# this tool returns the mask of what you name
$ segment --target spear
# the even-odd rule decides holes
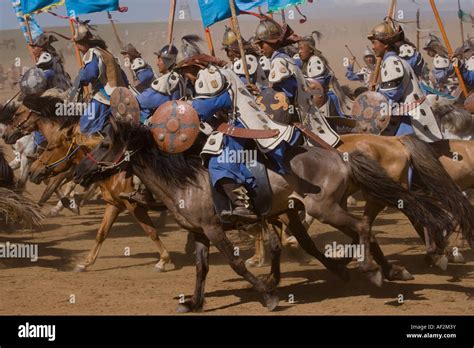
[[[107,11],[107,16],[112,26],[114,34],[121,50],[124,48],[124,45],[118,33],[118,31],[112,18],[110,11]]]
[[[464,31],[462,18],[460,17],[459,19],[460,23],[461,37],[461,46],[464,42]],[[461,11],[460,0],[458,0],[458,12],[461,13],[462,9]]]
[[[439,14],[434,0],[430,0],[430,3],[441,33],[448,52],[449,57],[453,54],[453,51],[448,38],[442,22]],[[458,66],[454,64],[454,68],[458,79],[462,90],[465,97],[469,96],[468,95],[468,92],[465,84],[460,70]]]
[[[355,56],[352,52],[347,44],[345,46],[346,50],[347,49],[356,65],[357,65],[359,69],[362,69]]]
[[[176,0],[171,0],[170,5],[169,15],[168,24],[168,44],[171,45],[173,41],[173,35],[174,25],[176,6]]]
[[[250,74],[249,74],[247,62],[244,48],[239,25],[237,18],[237,14],[234,0],[229,0],[230,7],[235,30],[237,37],[240,53],[243,64],[244,71],[247,82],[250,84]]]

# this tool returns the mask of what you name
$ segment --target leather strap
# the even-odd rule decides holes
[[[300,123],[294,123],[295,128],[296,127],[303,132],[303,133],[313,144],[330,151],[337,151],[336,149],[332,147],[323,140],[309,129],[307,127]]]

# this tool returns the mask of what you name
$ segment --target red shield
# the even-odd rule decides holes
[[[354,101],[352,109],[352,116],[356,122],[356,132],[359,133],[381,134],[389,124],[390,120],[389,104],[385,96],[377,92],[368,91],[361,94]]]
[[[111,95],[110,103],[112,115],[120,122],[127,122],[135,124],[139,124],[140,120],[140,107],[138,102],[135,96],[128,88],[124,87],[116,87]]]
[[[161,150],[168,153],[177,153],[184,152],[192,146],[200,132],[199,128],[200,122],[197,112],[187,103],[183,101],[168,101],[159,107],[149,119],[152,134],[156,143]]]

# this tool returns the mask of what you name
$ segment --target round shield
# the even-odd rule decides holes
[[[121,122],[126,122],[134,124],[139,124],[140,120],[140,107],[138,102],[135,96],[132,91],[125,87],[116,87],[112,93],[110,99],[111,112],[115,119]]]
[[[290,103],[288,97],[282,92],[277,92],[270,88],[265,88],[262,92],[256,99],[257,104],[259,105],[260,109],[270,116],[274,121],[284,124],[290,124],[292,116],[289,111],[290,109]]]
[[[155,142],[162,151],[169,153],[178,153],[183,152],[190,148],[194,143],[200,131],[199,128],[200,122],[197,112],[187,102],[175,100],[176,101],[169,101],[160,106],[149,119],[149,123]]]
[[[390,122],[389,104],[385,96],[377,92],[368,91],[361,94],[354,101],[352,109],[352,116],[356,121],[356,125],[355,129],[357,133],[367,133],[380,135]]]
[[[21,92],[25,95],[39,95],[46,91],[48,87],[47,79],[43,71],[36,67],[28,69],[22,77],[20,83],[20,88]]]
[[[312,98],[315,105],[319,108],[326,104],[327,100],[327,95],[325,91],[323,86],[316,80],[312,79],[308,79],[308,84],[309,90],[308,92],[312,94]]]
[[[474,92],[471,92],[467,97],[465,100],[464,105],[465,108],[468,112],[473,113],[474,113]]]

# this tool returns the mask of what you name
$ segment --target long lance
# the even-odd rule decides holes
[[[420,49],[420,28],[421,30],[420,23],[420,10],[418,7],[416,14],[416,34],[416,40],[417,44],[416,44],[418,52]]]
[[[171,0],[170,5],[169,13],[168,26],[168,43],[171,47],[171,45],[173,41],[174,21],[175,19],[176,5],[177,1],[175,0]]]
[[[234,0],[229,0],[230,7],[232,15],[232,19],[234,24],[234,28],[236,33],[240,52],[244,70],[245,76],[248,83],[249,85],[250,83],[250,74],[249,74],[247,62],[240,29],[237,17],[237,14]]]
[[[107,10],[107,16],[112,26],[112,27],[114,34],[115,37],[119,45],[119,47],[121,50],[125,47],[124,46],[123,42],[120,37],[117,29],[113,20],[112,15],[109,10],[108,12]]]
[[[37,61],[32,49],[33,41],[28,15],[24,15],[24,19],[27,31],[28,38],[29,40],[28,49],[32,58],[34,63],[36,64]]]
[[[208,27],[206,27],[205,30],[205,35],[208,46],[209,51],[210,55],[215,56],[215,52],[213,43],[211,33]]]
[[[449,55],[451,56],[453,53],[453,51],[448,38],[444,27],[439,14],[434,0],[430,0],[430,3],[435,17],[437,22],[445,44]],[[458,66],[454,65],[455,72],[459,81],[462,90],[465,97],[467,97],[468,93],[467,89],[465,84],[460,70]]]
[[[378,82],[381,66],[383,57],[377,57],[376,64],[372,77],[370,89],[373,91],[375,91],[376,86]],[[389,18],[393,19],[396,9],[397,0],[391,0],[391,2],[387,15]]]
[[[362,69],[355,56],[347,44],[345,46],[346,50],[347,49],[355,63],[358,67],[360,69]]]
[[[461,46],[464,42],[464,30],[462,18],[461,17],[459,18],[460,24],[461,40]],[[462,13],[460,2],[460,0],[458,0],[458,13]]]

